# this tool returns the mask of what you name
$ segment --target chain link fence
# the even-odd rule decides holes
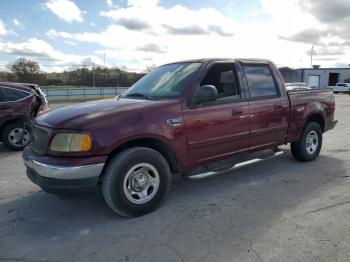
[[[58,101],[82,100],[96,99],[103,98],[114,97],[121,94],[129,88],[127,87],[111,87],[77,88],[47,88],[43,87],[42,90],[47,96],[48,100],[54,101]]]

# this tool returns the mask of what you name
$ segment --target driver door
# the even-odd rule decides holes
[[[249,136],[250,132],[249,113],[249,104],[245,100],[245,93],[238,80],[238,75],[233,63],[219,63],[213,65],[209,70],[200,85],[212,85],[216,87],[218,91],[218,98],[216,101],[204,103],[184,110],[184,116],[186,128],[187,143],[190,165],[200,165],[209,162],[222,159],[240,152],[247,152],[249,147]]]

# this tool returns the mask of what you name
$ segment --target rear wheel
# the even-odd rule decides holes
[[[24,123],[18,122],[14,123],[11,123],[6,126],[5,127],[2,132],[1,137],[2,135],[2,140],[5,146],[10,149],[12,150],[19,151],[23,149],[30,141],[30,134],[28,130],[24,129],[23,124]]]
[[[315,122],[308,122],[306,125],[300,138],[297,142],[291,143],[291,151],[294,158],[300,161],[307,162],[312,161],[317,158],[320,152],[322,145],[322,130],[319,124]]]
[[[165,158],[158,152],[152,149],[143,147],[134,147],[123,151],[111,159],[105,170],[102,185],[103,196],[107,205],[115,212],[123,216],[132,217],[143,215],[152,211],[161,205],[170,189],[171,179],[171,174],[169,166]]]

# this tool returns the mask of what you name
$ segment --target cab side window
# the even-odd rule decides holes
[[[278,89],[271,72],[267,65],[247,65],[242,67],[243,68],[247,81],[249,89],[250,96],[251,98],[274,97],[278,97]]]
[[[205,77],[201,83],[201,85],[212,85],[216,87],[218,92],[218,97],[217,101],[221,101],[235,99],[241,99],[241,92],[239,84],[237,80],[237,76],[236,72],[232,63],[221,63],[212,66]]]
[[[0,87],[0,102],[10,102],[20,100],[30,95],[26,92],[19,90],[11,88]]]

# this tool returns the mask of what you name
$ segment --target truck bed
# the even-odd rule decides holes
[[[305,119],[308,119],[311,112],[315,113],[316,111],[319,116],[324,119],[324,123],[322,127],[323,131],[326,131],[331,128],[334,120],[334,114],[332,109],[335,105],[333,93],[332,89],[327,88],[325,89],[299,90],[293,90],[287,91],[290,103],[290,124],[287,135],[287,142],[293,142],[298,140],[301,133],[303,129],[305,123]]]

